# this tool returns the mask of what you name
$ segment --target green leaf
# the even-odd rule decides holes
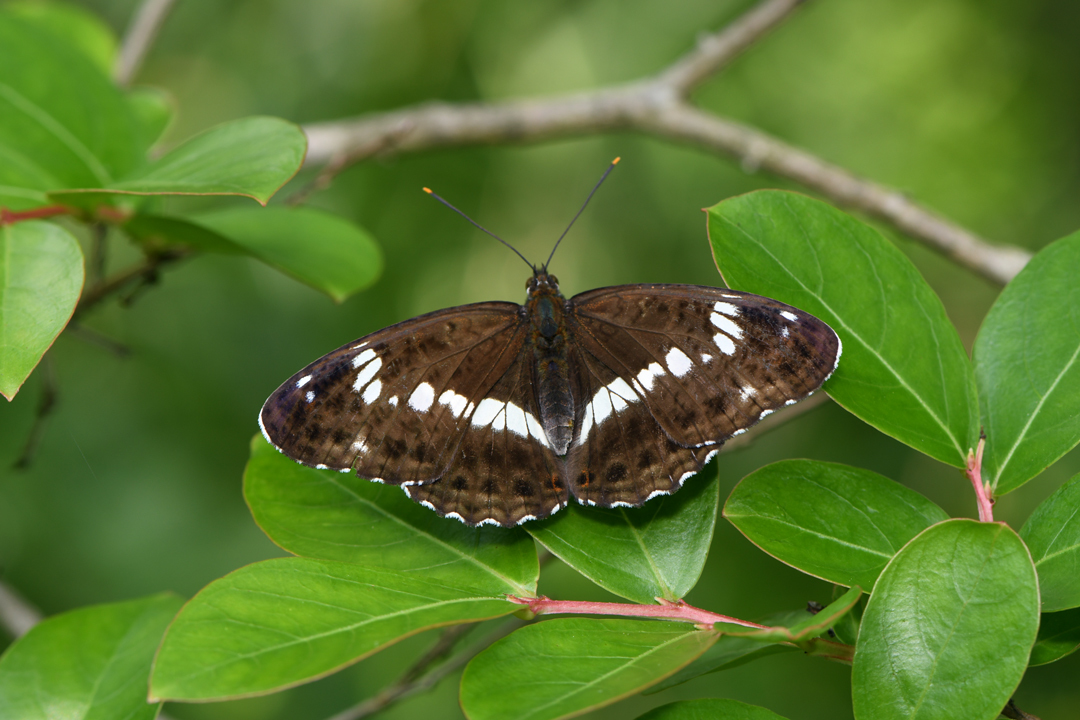
[[[837,332],[843,343],[843,354],[837,370],[825,386],[830,396],[846,409],[883,432],[945,463],[964,468],[968,449],[974,447],[980,427],[973,372],[958,335],[940,301],[910,261],[874,229],[822,202],[790,192],[760,191],[721,202],[708,210],[708,229],[717,266],[731,287],[779,299],[818,316]]]
[[[267,693],[323,677],[412,634],[434,627],[483,620],[516,612],[521,607],[504,599],[505,585],[479,572],[461,571],[457,576],[429,577],[426,573],[402,572],[298,557],[263,561],[236,571],[210,584],[186,605],[169,628],[156,658],[151,684],[151,699],[200,700],[235,698]]]
[[[461,681],[460,703],[469,720],[484,720],[513,717],[519,720],[548,720],[570,716],[617,701],[657,682],[700,655],[718,637],[715,632],[698,630],[687,624],[640,620],[570,618],[551,620],[524,627],[482,651],[467,666]]]
[[[777,559],[811,575],[849,587],[855,585],[872,588],[880,572],[897,551],[922,530],[949,517],[945,512],[922,495],[872,471],[843,465],[807,460],[789,460],[771,464],[747,476],[734,489],[724,507],[723,515],[752,542]]]
[[[1030,552],[1038,574],[1041,600],[1043,612],[1051,612],[1080,607],[1080,475],[1076,475],[1039,505],[1022,528],[1020,534]]]
[[[147,704],[147,683],[155,651],[168,624],[184,601],[172,594],[161,594],[137,600],[83,608],[52,617],[40,623],[9,647],[0,660],[0,717],[22,720],[54,720],[60,718],[78,718],[82,720],[154,720],[161,704]]]
[[[173,98],[165,91],[158,88],[140,87],[128,91],[126,99],[130,109],[141,130],[141,135],[139,145],[145,152],[159,140],[171,122],[175,111]]]
[[[1080,607],[1062,612],[1048,613],[1042,614],[1037,639],[1031,654],[1029,665],[1033,666],[1047,664],[1063,658],[1080,649]]]
[[[20,202],[13,208],[33,205],[27,191],[45,192],[65,187],[90,187],[106,185],[131,171],[143,160],[137,142],[140,132],[125,98],[96,64],[72,41],[42,28],[40,20],[0,11],[0,128],[0,194]]]
[[[636,720],[785,720],[784,718],[764,708],[729,699],[706,698],[678,701],[655,708],[641,716]]]
[[[23,0],[4,4],[3,10],[57,37],[61,42],[82,52],[106,77],[111,75],[117,50],[116,39],[110,27],[96,15],[80,7],[65,3]]]
[[[194,218],[194,222],[225,237],[248,253],[340,302],[357,291],[372,284],[381,273],[383,264],[381,251],[367,232],[353,223],[324,212],[307,208],[289,208],[276,206],[265,208],[241,208],[200,215]]]
[[[853,648],[837,641],[820,636],[828,631],[855,607],[863,594],[861,588],[856,586],[851,588],[821,611],[789,627],[772,627],[765,629],[748,629],[737,626],[723,626],[721,631],[732,636],[757,639],[762,641],[792,643],[810,655],[825,657],[851,663]]]
[[[991,482],[999,495],[1019,487],[1045,469],[1080,441],[1080,285],[1076,284],[1075,269],[1080,266],[1080,231],[1052,243],[1037,254],[1003,291],[988,314],[978,334],[973,352],[987,442],[983,467],[983,479]]]
[[[1020,538],[1004,524],[955,519],[934,525],[915,538],[895,556],[880,577],[864,613],[854,661],[852,680],[855,717],[861,720],[938,719],[993,720],[1012,695],[1024,673],[1039,623],[1038,592],[1034,566]]]
[[[708,478],[691,479],[678,493],[653,499],[640,508],[586,509],[572,504],[552,519],[526,525],[527,531],[540,543],[567,564],[608,591],[639,603],[653,603],[657,597],[675,601],[684,597],[696,583],[705,563],[715,527],[719,494],[718,478],[710,471]]]
[[[521,528],[470,527],[441,517],[408,499],[398,487],[370,482],[354,475],[304,467],[281,454],[258,435],[251,442],[251,457],[244,472],[244,495],[259,526],[279,546],[298,555],[421,574],[427,578],[454,578],[477,572],[502,585],[500,592],[535,598],[539,569],[535,545]]]
[[[77,195],[112,193],[143,195],[236,195],[250,197],[263,204],[298,171],[306,151],[306,137],[296,125],[277,118],[267,117],[249,117],[218,125],[190,139],[137,173],[117,182],[79,186],[50,194],[55,200],[78,202]]]
[[[84,278],[82,252],[75,238],[63,228],[48,222],[30,221],[0,227],[0,394],[11,400],[71,317],[78,302]]]
[[[672,675],[643,693],[648,696],[683,683],[702,675],[734,668],[769,655],[798,650],[796,647],[750,637],[730,635],[725,634],[698,658]],[[773,614],[757,621],[761,624],[772,626],[791,626],[813,617],[806,609]]]
[[[248,255],[245,249],[221,235],[188,220],[160,215],[138,213],[133,215],[124,223],[123,228],[129,235],[140,242],[149,250],[160,250],[168,247],[181,246],[204,252],[232,255]]]

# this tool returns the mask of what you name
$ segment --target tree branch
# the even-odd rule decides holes
[[[116,61],[113,74],[117,84],[122,87],[128,87],[140,68],[147,53],[154,41],[175,0],[143,0],[135,14],[122,42]]]
[[[757,41],[781,23],[806,0],[765,0],[742,15],[720,32],[706,35],[700,40],[696,49],[686,55],[660,74],[657,79],[659,83],[670,86],[680,96],[685,97],[697,86],[725,67]]]
[[[153,282],[162,266],[189,256],[193,252],[185,248],[177,248],[150,255],[142,262],[119,272],[85,290],[77,306],[71,322],[73,322],[89,309],[109,296],[118,292],[134,281]]]
[[[22,636],[41,620],[43,616],[40,611],[19,595],[16,591],[0,580],[0,624],[12,637],[17,638]]]
[[[1031,253],[1012,246],[995,246],[895,191],[856,175],[752,127],[698,109],[686,102],[686,94],[711,74],[718,71],[786,17],[801,3],[794,0],[765,0],[722,31],[706,37],[697,48],[652,78],[561,96],[494,103],[429,103],[343,121],[310,124],[304,127],[309,143],[306,164],[329,166],[319,178],[322,186],[347,165],[375,156],[384,157],[449,147],[535,143],[554,139],[629,130],[674,141],[739,160],[746,169],[760,168],[796,181],[836,203],[882,220],[996,283],[1007,283],[1026,263]]]
[[[526,624],[520,621],[508,621],[468,649],[454,656],[427,674],[422,674],[429,666],[447,653],[458,639],[473,627],[467,624],[454,626],[446,630],[432,648],[406,671],[397,681],[374,696],[334,716],[328,720],[359,720],[377,713],[394,703],[411,696],[429,690],[444,678],[466,664],[475,656],[495,642]]]

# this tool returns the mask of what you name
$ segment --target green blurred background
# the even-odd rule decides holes
[[[309,361],[354,338],[419,313],[466,302],[496,299],[522,301],[528,272],[519,259],[419,191],[429,185],[536,261],[543,258],[604,167],[617,154],[624,160],[562,246],[552,266],[568,295],[603,285],[642,282],[717,283],[700,208],[758,187],[799,187],[702,152],[634,135],[624,134],[519,147],[448,150],[355,166],[310,201],[373,231],[386,255],[386,272],[375,286],[340,305],[257,263],[233,257],[201,257],[166,270],[160,282],[125,310],[112,301],[92,312],[85,324],[132,349],[126,359],[65,333],[48,356],[61,393],[31,468],[11,470],[29,432],[41,393],[40,377],[32,377],[15,401],[0,408],[0,573],[46,614],[170,589],[189,597],[207,583],[244,564],[282,554],[254,525],[241,496],[241,476],[260,404],[280,382]],[[1080,4],[1057,1],[917,0],[815,0],[694,96],[702,107],[743,120],[872,179],[897,187],[985,237],[1035,250],[1080,226]],[[223,120],[270,113],[301,123],[333,119],[430,100],[494,100],[589,89],[658,71],[750,5],[746,1],[434,0],[180,0],[136,81],[168,89],[179,107],[165,146]],[[830,404],[713,463],[724,495],[749,471],[780,458],[810,457],[867,467],[918,489],[954,515],[974,516],[974,500],[962,474],[908,450]],[[791,652],[702,678],[667,693],[624,701],[587,717],[632,718],[649,707],[683,697],[733,697],[799,720],[850,718],[849,668]],[[702,582],[687,599],[708,609],[749,618],[829,599],[831,588],[762,554],[725,522],[720,524]],[[166,707],[174,718],[324,718],[378,691],[434,640],[428,632],[324,680],[285,693],[232,703]],[[883,227],[910,256],[942,297],[968,348],[999,289]],[[1080,655],[1030,671],[1016,696],[1021,707],[1045,718],[1074,717],[1080,702]],[[1018,528],[1035,505],[1080,468],[1076,452],[997,505],[996,515]],[[456,674],[431,693],[393,706],[381,718],[459,718]],[[613,599],[556,562],[545,568],[540,591],[560,599]],[[135,7],[134,0],[80,2],[122,33]],[[109,261],[113,271],[137,260],[137,253],[118,240]]]

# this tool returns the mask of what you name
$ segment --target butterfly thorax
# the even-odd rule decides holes
[[[537,270],[527,284],[528,294],[525,311],[530,323],[532,349],[535,361],[533,365],[535,375],[533,381],[537,389],[540,420],[552,448],[557,455],[565,455],[573,438],[574,424],[574,400],[569,373],[567,330],[565,315],[566,302],[559,290],[557,278],[543,270]]]

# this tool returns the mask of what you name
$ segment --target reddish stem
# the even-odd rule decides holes
[[[49,217],[58,215],[71,214],[73,211],[70,207],[59,205],[46,206],[24,211],[12,211],[5,208],[0,208],[0,225],[10,225],[18,222]]]
[[[981,434],[976,451],[968,451],[966,474],[972,484],[975,491],[979,512],[979,520],[983,522],[993,522],[993,491],[989,484],[983,481],[981,477],[981,470],[983,462],[983,456],[985,445],[985,435]]]
[[[710,629],[717,623],[725,623],[760,629],[770,629],[766,626],[740,619],[703,610],[689,605],[682,601],[673,602],[660,600],[660,605],[643,605],[628,603],[616,603],[577,601],[557,601],[543,596],[536,598],[521,598],[514,596],[508,596],[509,601],[528,606],[529,610],[537,615],[563,613],[644,617],[691,623]]]

